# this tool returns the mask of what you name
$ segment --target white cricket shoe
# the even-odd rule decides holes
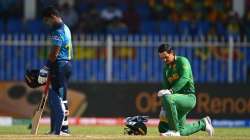
[[[46,135],[50,135],[54,136],[58,135],[56,136],[70,136],[70,134],[62,131],[61,130],[59,135],[57,134],[54,133],[56,132],[50,132],[46,133]]]
[[[213,128],[211,120],[209,116],[205,117],[204,119],[206,127],[205,130],[208,134],[209,136],[213,136],[214,134],[214,128]]]
[[[168,130],[168,131],[164,133],[160,133],[160,136],[180,136],[180,132],[176,131]]]
[[[65,132],[61,131],[59,135],[62,136],[70,136],[70,134]]]

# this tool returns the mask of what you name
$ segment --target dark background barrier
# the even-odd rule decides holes
[[[209,115],[215,118],[222,119],[249,119],[250,113],[250,87],[246,85],[242,84],[207,84],[203,85],[198,85],[197,88],[197,104],[195,109],[192,113],[192,116],[197,117],[201,114],[204,114]]]
[[[83,116],[93,117],[119,117],[135,115],[139,114],[142,115],[149,115],[154,117],[158,116],[156,115],[159,111],[160,103],[155,92],[159,89],[159,85],[157,84],[119,84],[101,84],[103,83],[95,84],[83,83],[81,84],[77,83],[75,84],[71,84],[70,88],[75,90],[79,90],[84,93],[85,93],[88,101],[88,106]]]
[[[88,106],[82,116],[91,117],[122,117],[136,115],[148,115],[151,117],[158,117],[159,112],[160,108],[160,101],[156,93],[160,88],[160,84],[155,83],[155,84],[150,83],[146,84],[139,84],[133,83],[129,84],[121,83],[104,84],[100,83],[96,84],[84,83],[74,83],[69,87],[75,90],[79,90],[81,93],[85,93],[87,98]],[[246,85],[226,84],[219,85],[217,84],[205,84],[201,85],[196,85],[197,91],[196,95],[197,97],[197,104],[194,110],[190,113],[189,117],[194,118],[200,118],[209,115],[214,118],[221,119],[245,119],[249,118],[250,114],[250,97],[249,95],[250,87]]]
[[[103,83],[71,83],[68,91],[70,111],[70,116],[81,117],[79,116],[88,117],[123,117],[137,115],[147,115],[153,118],[157,118],[161,107],[160,101],[157,95],[157,91],[161,89],[160,83],[146,83],[142,84],[134,83],[109,83],[111,84]],[[189,115],[190,118],[200,118],[208,115],[217,119],[248,119],[250,115],[250,98],[249,94],[250,90],[250,86],[237,84],[230,84],[232,85],[224,84],[220,85],[216,84],[202,84],[196,86],[197,91],[196,95],[197,99],[197,103],[195,108]],[[0,115],[5,116],[5,115],[20,118],[29,118],[32,116],[33,112],[41,100],[42,88],[38,89],[29,89],[24,83],[16,82],[0,82]],[[50,109],[46,108],[45,115],[48,115]]]

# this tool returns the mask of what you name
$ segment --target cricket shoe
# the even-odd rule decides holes
[[[205,130],[208,134],[209,136],[213,136],[214,134],[214,128],[213,128],[211,120],[209,116],[208,116],[204,118],[205,124],[206,125]]]
[[[61,131],[59,135],[62,136],[70,136],[70,134],[66,132]]]
[[[59,135],[57,134],[54,133],[56,132],[51,132],[51,131],[45,134],[47,135],[51,135],[64,136],[70,136],[70,134],[66,132],[62,131],[61,130]]]
[[[168,130],[168,131],[164,133],[160,133],[160,136],[175,136],[173,137],[177,136],[180,136],[180,132],[176,131],[174,131]]]

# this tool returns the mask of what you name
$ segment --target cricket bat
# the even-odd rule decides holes
[[[41,118],[46,102],[48,97],[48,92],[50,83],[50,79],[48,78],[47,82],[44,89],[44,93],[42,97],[42,99],[38,107],[38,108],[35,113],[32,119],[32,125],[31,134],[32,134],[36,135],[38,131],[39,126],[39,122]]]

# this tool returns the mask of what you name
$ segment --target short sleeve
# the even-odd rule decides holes
[[[59,35],[61,34],[57,32],[53,32],[51,35],[50,39],[53,46],[56,46],[61,47],[63,43],[63,39],[61,35]]]

